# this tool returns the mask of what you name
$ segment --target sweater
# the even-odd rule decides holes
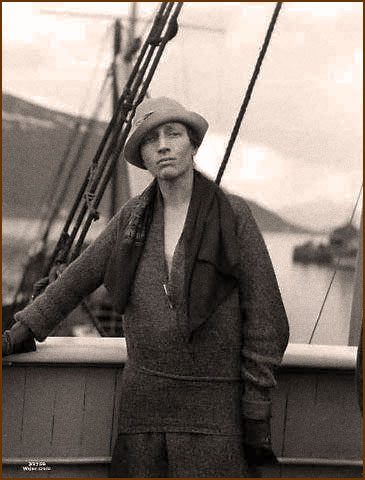
[[[171,275],[168,279],[163,247],[163,208],[161,204],[155,211],[124,316],[124,326],[128,355],[128,361],[124,370],[119,428],[121,432],[164,431],[181,431],[217,434],[241,434],[243,418],[266,419],[270,416],[270,389],[275,386],[275,370],[280,363],[288,340],[288,324],[273,268],[262,237],[245,201],[234,195],[227,195],[235,214],[237,236],[240,254],[239,285],[194,334],[192,342],[185,341],[180,328],[186,309],[181,287],[183,283],[183,242],[179,241],[174,255]],[[53,329],[83,298],[103,283],[109,257],[116,241],[118,228],[125,223],[133,209],[135,199],[131,199],[110,222],[102,234],[34,302],[16,315],[16,319],[26,324],[41,342]]]

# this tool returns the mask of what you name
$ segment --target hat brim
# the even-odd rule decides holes
[[[123,153],[125,160],[137,167],[145,170],[146,168],[140,155],[140,144],[145,135],[151,130],[165,123],[172,122],[177,122],[182,123],[192,128],[196,133],[199,147],[208,128],[208,123],[202,116],[197,113],[189,111],[184,112],[159,112],[158,115],[152,115],[148,118],[132,132],[130,134],[125,144]]]

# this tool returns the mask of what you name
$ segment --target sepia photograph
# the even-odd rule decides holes
[[[363,2],[2,2],[2,478],[363,478],[363,220]]]

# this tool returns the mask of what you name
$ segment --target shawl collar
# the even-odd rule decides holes
[[[218,186],[198,172],[194,170],[194,184],[183,235],[185,250],[185,283],[184,287],[187,309],[187,322],[184,328],[187,340],[191,340],[193,332],[203,324],[238,284],[238,251],[234,213],[225,194]],[[124,312],[137,267],[153,215],[153,209],[158,188],[157,180],[154,180],[136,200],[136,205],[125,225],[119,231],[116,244],[110,258],[103,282],[111,294],[115,308],[121,313]]]
[[[238,267],[239,261],[234,212],[225,194],[216,184],[195,170],[194,187],[184,232],[184,239],[186,260],[185,285],[185,293],[189,318],[186,332],[189,339],[195,330],[205,322],[238,284]]]
[[[154,200],[156,196],[158,185],[156,179],[137,197],[134,208],[126,222],[124,222],[118,230],[116,242],[108,263],[104,277],[104,284],[111,296],[113,305],[117,312],[123,314],[127,304],[129,295],[134,278],[136,269],[144,246],[146,236],[153,216]]]

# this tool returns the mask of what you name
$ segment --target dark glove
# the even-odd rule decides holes
[[[272,449],[271,442],[271,432],[269,419],[265,420],[261,420],[245,419],[244,426],[244,444],[248,466],[255,465],[253,466],[274,465],[279,463]]]
[[[36,346],[33,333],[27,326],[18,321],[14,323],[14,324],[10,329],[5,331],[2,336],[2,355],[5,356],[11,354],[18,353],[22,353],[36,350]]]
[[[265,447],[253,447],[249,445],[245,445],[246,458],[248,465],[262,466],[267,465],[275,465],[279,463],[274,453],[271,448]]]

